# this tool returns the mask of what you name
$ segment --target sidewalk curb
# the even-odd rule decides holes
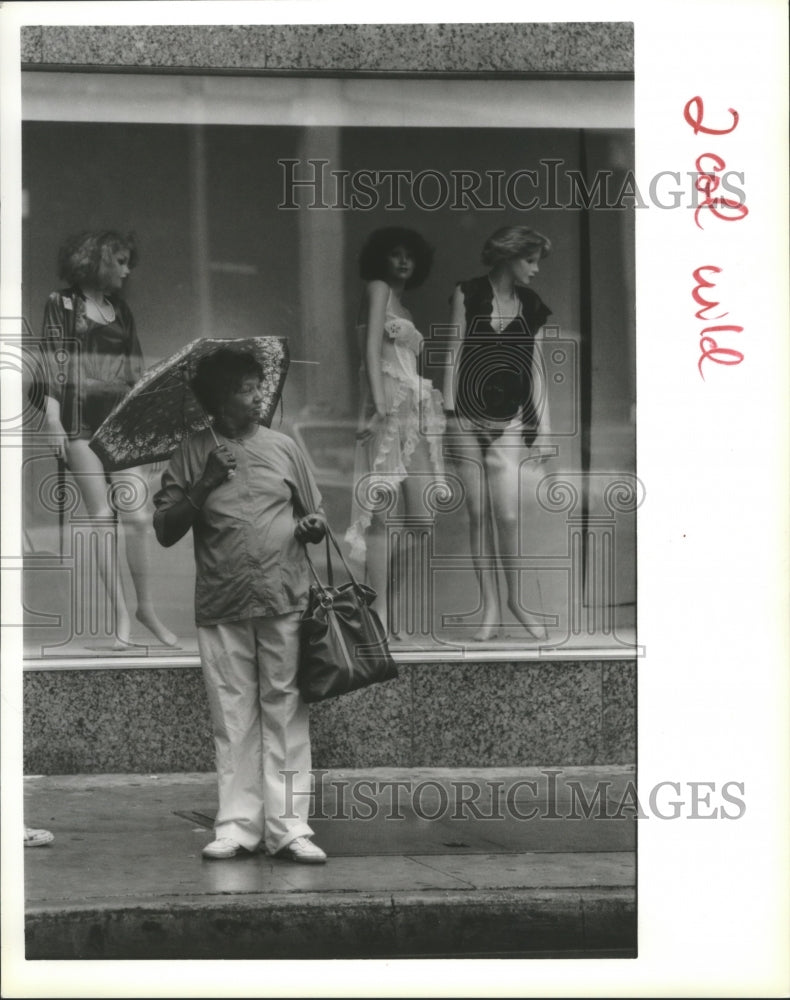
[[[507,957],[606,953],[636,957],[636,893],[634,889],[576,888],[547,890],[451,891],[348,893],[254,894],[224,900],[203,898],[170,900],[96,901],[60,906],[47,904],[29,907],[26,917],[26,959],[312,959],[414,957],[467,957],[499,954]]]

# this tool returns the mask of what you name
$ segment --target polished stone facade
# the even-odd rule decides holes
[[[560,662],[431,664],[402,665],[397,680],[311,707],[315,767],[336,768],[393,767],[475,767],[630,764],[635,762],[636,698],[636,664],[635,660],[564,661]],[[24,683],[25,774],[168,772],[201,771],[213,769],[213,748],[204,687],[199,668],[28,671]]]
[[[630,76],[633,71],[633,27],[630,23],[570,22],[564,23],[444,24],[213,25],[204,26],[32,26],[21,29],[23,68],[61,68],[206,71],[248,73],[296,73],[447,74],[473,76],[477,74],[538,75]]]

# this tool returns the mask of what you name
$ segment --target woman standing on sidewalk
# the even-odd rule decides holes
[[[120,293],[125,281],[138,259],[135,237],[108,230],[82,233],[65,242],[59,253],[59,276],[69,286],[50,295],[45,308],[42,343],[47,381],[44,399],[46,427],[59,462],[64,462],[75,481],[90,516],[106,524],[112,520],[114,495],[134,498],[119,507],[125,531],[126,558],[137,597],[136,617],[163,645],[174,646],[178,639],[159,619],[155,609],[150,576],[150,521],[145,506],[147,487],[141,469],[108,473],[88,444],[95,431],[142,374],[143,362],[133,315]],[[116,642],[119,649],[131,643],[131,623],[118,568],[99,565],[113,610]]]
[[[215,839],[202,850],[207,859],[231,858],[242,850],[255,851],[262,842],[270,854],[300,863],[324,863],[327,855],[309,839],[313,834],[307,822],[311,788],[311,756],[308,709],[296,686],[301,616],[308,599],[308,572],[303,543],[320,541],[325,533],[320,496],[305,458],[293,439],[260,424],[263,370],[252,355],[223,347],[200,361],[191,387],[206,411],[214,418],[213,429],[202,430],[180,444],[162,477],[162,487],[155,497],[154,525],[159,543],[170,547],[192,529],[196,564],[195,607],[199,648],[213,726],[218,776],[219,807],[215,822]],[[297,487],[302,501],[312,513],[296,521],[291,484]]]
[[[540,329],[551,312],[529,285],[552,246],[548,238],[524,226],[508,226],[495,231],[484,244],[481,257],[488,273],[457,284],[451,299],[451,328],[459,333],[453,360],[445,377],[444,394],[448,423],[447,450],[456,460],[456,470],[463,483],[469,517],[471,551],[481,592],[482,620],[473,640],[486,641],[496,638],[504,623],[496,570],[502,567],[507,589],[507,606],[523,629],[519,637],[534,640],[546,639],[538,580],[513,565],[524,545],[519,533],[522,502],[546,456],[534,445],[538,435],[549,433],[547,405],[539,390],[543,387],[539,365]]]
[[[386,630],[392,635],[389,617],[391,591],[398,583],[391,579],[385,520],[386,511],[391,510],[399,492],[403,497],[407,516],[426,516],[425,490],[443,475],[442,436],[445,425],[440,392],[418,374],[417,361],[424,342],[401,298],[405,291],[423,284],[430,271],[433,251],[417,232],[397,226],[373,231],[360,253],[359,272],[365,283],[357,318],[357,332],[361,357],[360,380],[361,405],[356,449],[351,523],[345,537],[353,558],[366,563],[367,581],[378,595],[374,606]]]

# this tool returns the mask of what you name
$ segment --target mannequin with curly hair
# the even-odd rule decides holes
[[[42,342],[47,378],[44,397],[46,425],[57,458],[65,463],[80,491],[89,515],[106,523],[113,515],[112,495],[138,496],[145,479],[139,470],[109,473],[89,446],[91,436],[140,376],[144,364],[131,310],[120,295],[123,283],[139,259],[134,235],[107,230],[98,232],[83,232],[67,240],[58,253],[58,272],[67,287],[50,294],[45,307]],[[150,524],[143,502],[125,503],[119,513],[124,524],[126,557],[137,598],[136,619],[154,634],[159,643],[174,646],[178,638],[160,621],[153,604],[149,567]],[[115,633],[118,647],[130,645],[131,623],[118,571],[105,568],[105,582],[115,617]]]
[[[469,519],[471,551],[481,591],[482,623],[472,639],[479,641],[493,640],[504,626],[496,569],[501,568],[507,588],[507,606],[521,627],[520,638],[540,641],[546,638],[538,578],[519,569],[513,561],[524,549],[520,522],[546,454],[535,440],[549,432],[547,405],[540,378],[540,331],[551,312],[529,285],[552,246],[547,237],[525,226],[507,226],[496,231],[486,240],[480,257],[488,273],[459,283],[451,298],[451,328],[458,331],[453,361],[446,374],[444,392],[448,431],[446,452],[456,458],[456,470],[463,483]]]
[[[365,561],[367,580],[378,595],[374,607],[390,634],[388,584],[397,585],[391,578],[384,520],[380,508],[389,506],[387,498],[402,495],[406,516],[428,516],[423,498],[427,485],[444,475],[441,447],[445,423],[440,392],[418,374],[417,361],[424,341],[402,301],[403,292],[423,283],[431,270],[432,250],[421,236],[411,229],[388,227],[374,231],[364,245],[359,258],[359,273],[365,284],[357,319],[357,333],[362,362],[360,372],[361,407],[355,458],[354,492],[351,523],[346,535],[353,559]]]

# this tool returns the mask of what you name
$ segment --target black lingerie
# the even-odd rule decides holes
[[[551,312],[536,293],[525,287],[515,288],[521,304],[521,313],[507,324],[501,332],[492,326],[493,290],[487,275],[460,283],[465,305],[466,329],[456,371],[456,413],[463,421],[471,424],[480,444],[485,447],[502,434],[507,424],[520,414],[525,444],[531,444],[535,439],[539,417],[536,408],[536,388],[533,384],[533,361],[535,336]]]

